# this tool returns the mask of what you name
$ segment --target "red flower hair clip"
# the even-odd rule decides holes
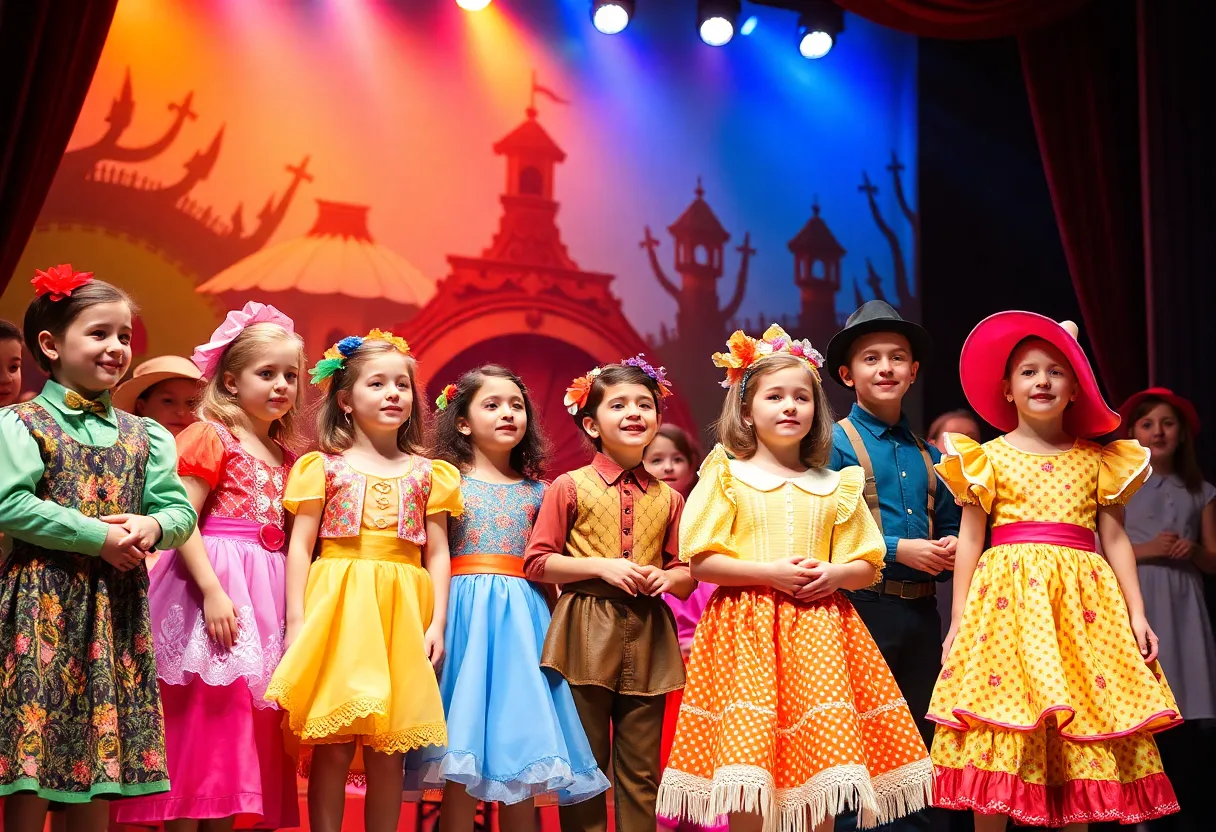
[[[88,283],[93,280],[93,272],[76,272],[70,264],[63,264],[44,271],[36,269],[36,275],[31,281],[38,297],[49,293],[51,301],[56,302],[71,295],[74,290]]]

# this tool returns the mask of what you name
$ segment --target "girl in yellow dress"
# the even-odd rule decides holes
[[[1135,441],[1115,441],[1103,447],[1087,439],[1114,431],[1120,419],[1104,402],[1087,359],[1076,341],[1076,328],[1029,312],[1004,312],[980,322],[963,347],[960,374],[965,392],[975,412],[1006,434],[983,445],[958,434],[947,434],[946,456],[936,469],[964,509],[955,566],[953,616],[928,717],[938,723],[932,748],[937,806],[975,810],[975,832],[1003,831],[1008,820],[1081,832],[1096,821],[1140,822],[1179,810],[1151,735],[1180,721],[1174,698],[1156,662],[1157,638],[1146,621],[1132,549],[1122,525],[1122,506],[1150,475],[1149,452]],[[987,529],[991,528],[991,547],[983,552]]]
[[[839,590],[864,588],[876,582],[886,547],[864,500],[864,475],[859,467],[828,471],[833,417],[817,371],[823,360],[805,341],[794,341],[775,324],[757,341],[737,331],[729,341],[730,353],[714,355],[716,365],[727,368],[729,388],[719,423],[720,443],[706,460],[685,509],[680,532],[680,553],[697,579],[718,584],[696,628],[672,753],[658,795],[659,815],[711,826],[719,815],[729,814],[731,831],[800,832],[832,830],[837,813],[858,809],[862,827],[885,822],[925,807],[931,797],[932,768],[923,741],[888,666],[854,608]]]
[[[458,471],[450,464],[418,455],[422,442],[421,399],[415,385],[415,363],[404,340],[375,329],[366,337],[347,337],[330,349],[311,375],[326,391],[318,425],[320,451],[302,456],[291,470],[282,502],[295,515],[287,562],[287,649],[265,696],[288,712],[291,732],[312,751],[309,779],[309,823],[315,832],[340,832],[348,773],[360,764],[366,773],[365,827],[370,832],[391,832],[398,827],[405,751],[446,742],[444,712],[434,668],[442,661],[450,568],[446,520],[462,513]],[[312,559],[319,538],[319,558]]]

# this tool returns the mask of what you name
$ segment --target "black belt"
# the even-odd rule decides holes
[[[937,583],[933,581],[910,581],[884,580],[860,591],[871,592],[881,595],[897,597],[903,600],[916,600],[936,596]]]

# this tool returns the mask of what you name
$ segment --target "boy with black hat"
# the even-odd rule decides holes
[[[929,336],[921,326],[905,320],[885,301],[873,300],[857,309],[827,347],[826,371],[839,383],[854,390],[858,398],[849,415],[834,427],[831,469],[860,465],[866,474],[866,501],[885,538],[887,549],[882,579],[869,589],[848,593],[891,669],[928,746],[932,741],[933,725],[924,719],[941,663],[941,622],[935,599],[937,583],[948,578],[952,568],[961,511],[933,470],[941,452],[914,434],[902,410],[902,401],[930,350]],[[883,827],[892,830],[929,829],[927,812],[920,812]]]

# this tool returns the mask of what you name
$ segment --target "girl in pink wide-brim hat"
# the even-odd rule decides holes
[[[974,412],[1006,433],[982,445],[960,434],[948,434],[938,472],[964,510],[955,562],[953,617],[928,715],[937,725],[931,755],[935,765],[934,802],[941,807],[974,810],[976,832],[1003,831],[1009,817],[1018,822],[1082,832],[1092,821],[1136,823],[1178,811],[1178,802],[1162,767],[1152,734],[1180,722],[1177,704],[1156,660],[1158,640],[1145,617],[1132,547],[1122,524],[1122,507],[1151,474],[1148,451],[1135,441],[1121,440],[1102,446],[1088,439],[1114,431],[1120,420],[1103,399],[1089,363],[1076,340],[1077,327],[1028,312],[1009,311],[986,318],[970,335],[961,353],[961,381]]]

